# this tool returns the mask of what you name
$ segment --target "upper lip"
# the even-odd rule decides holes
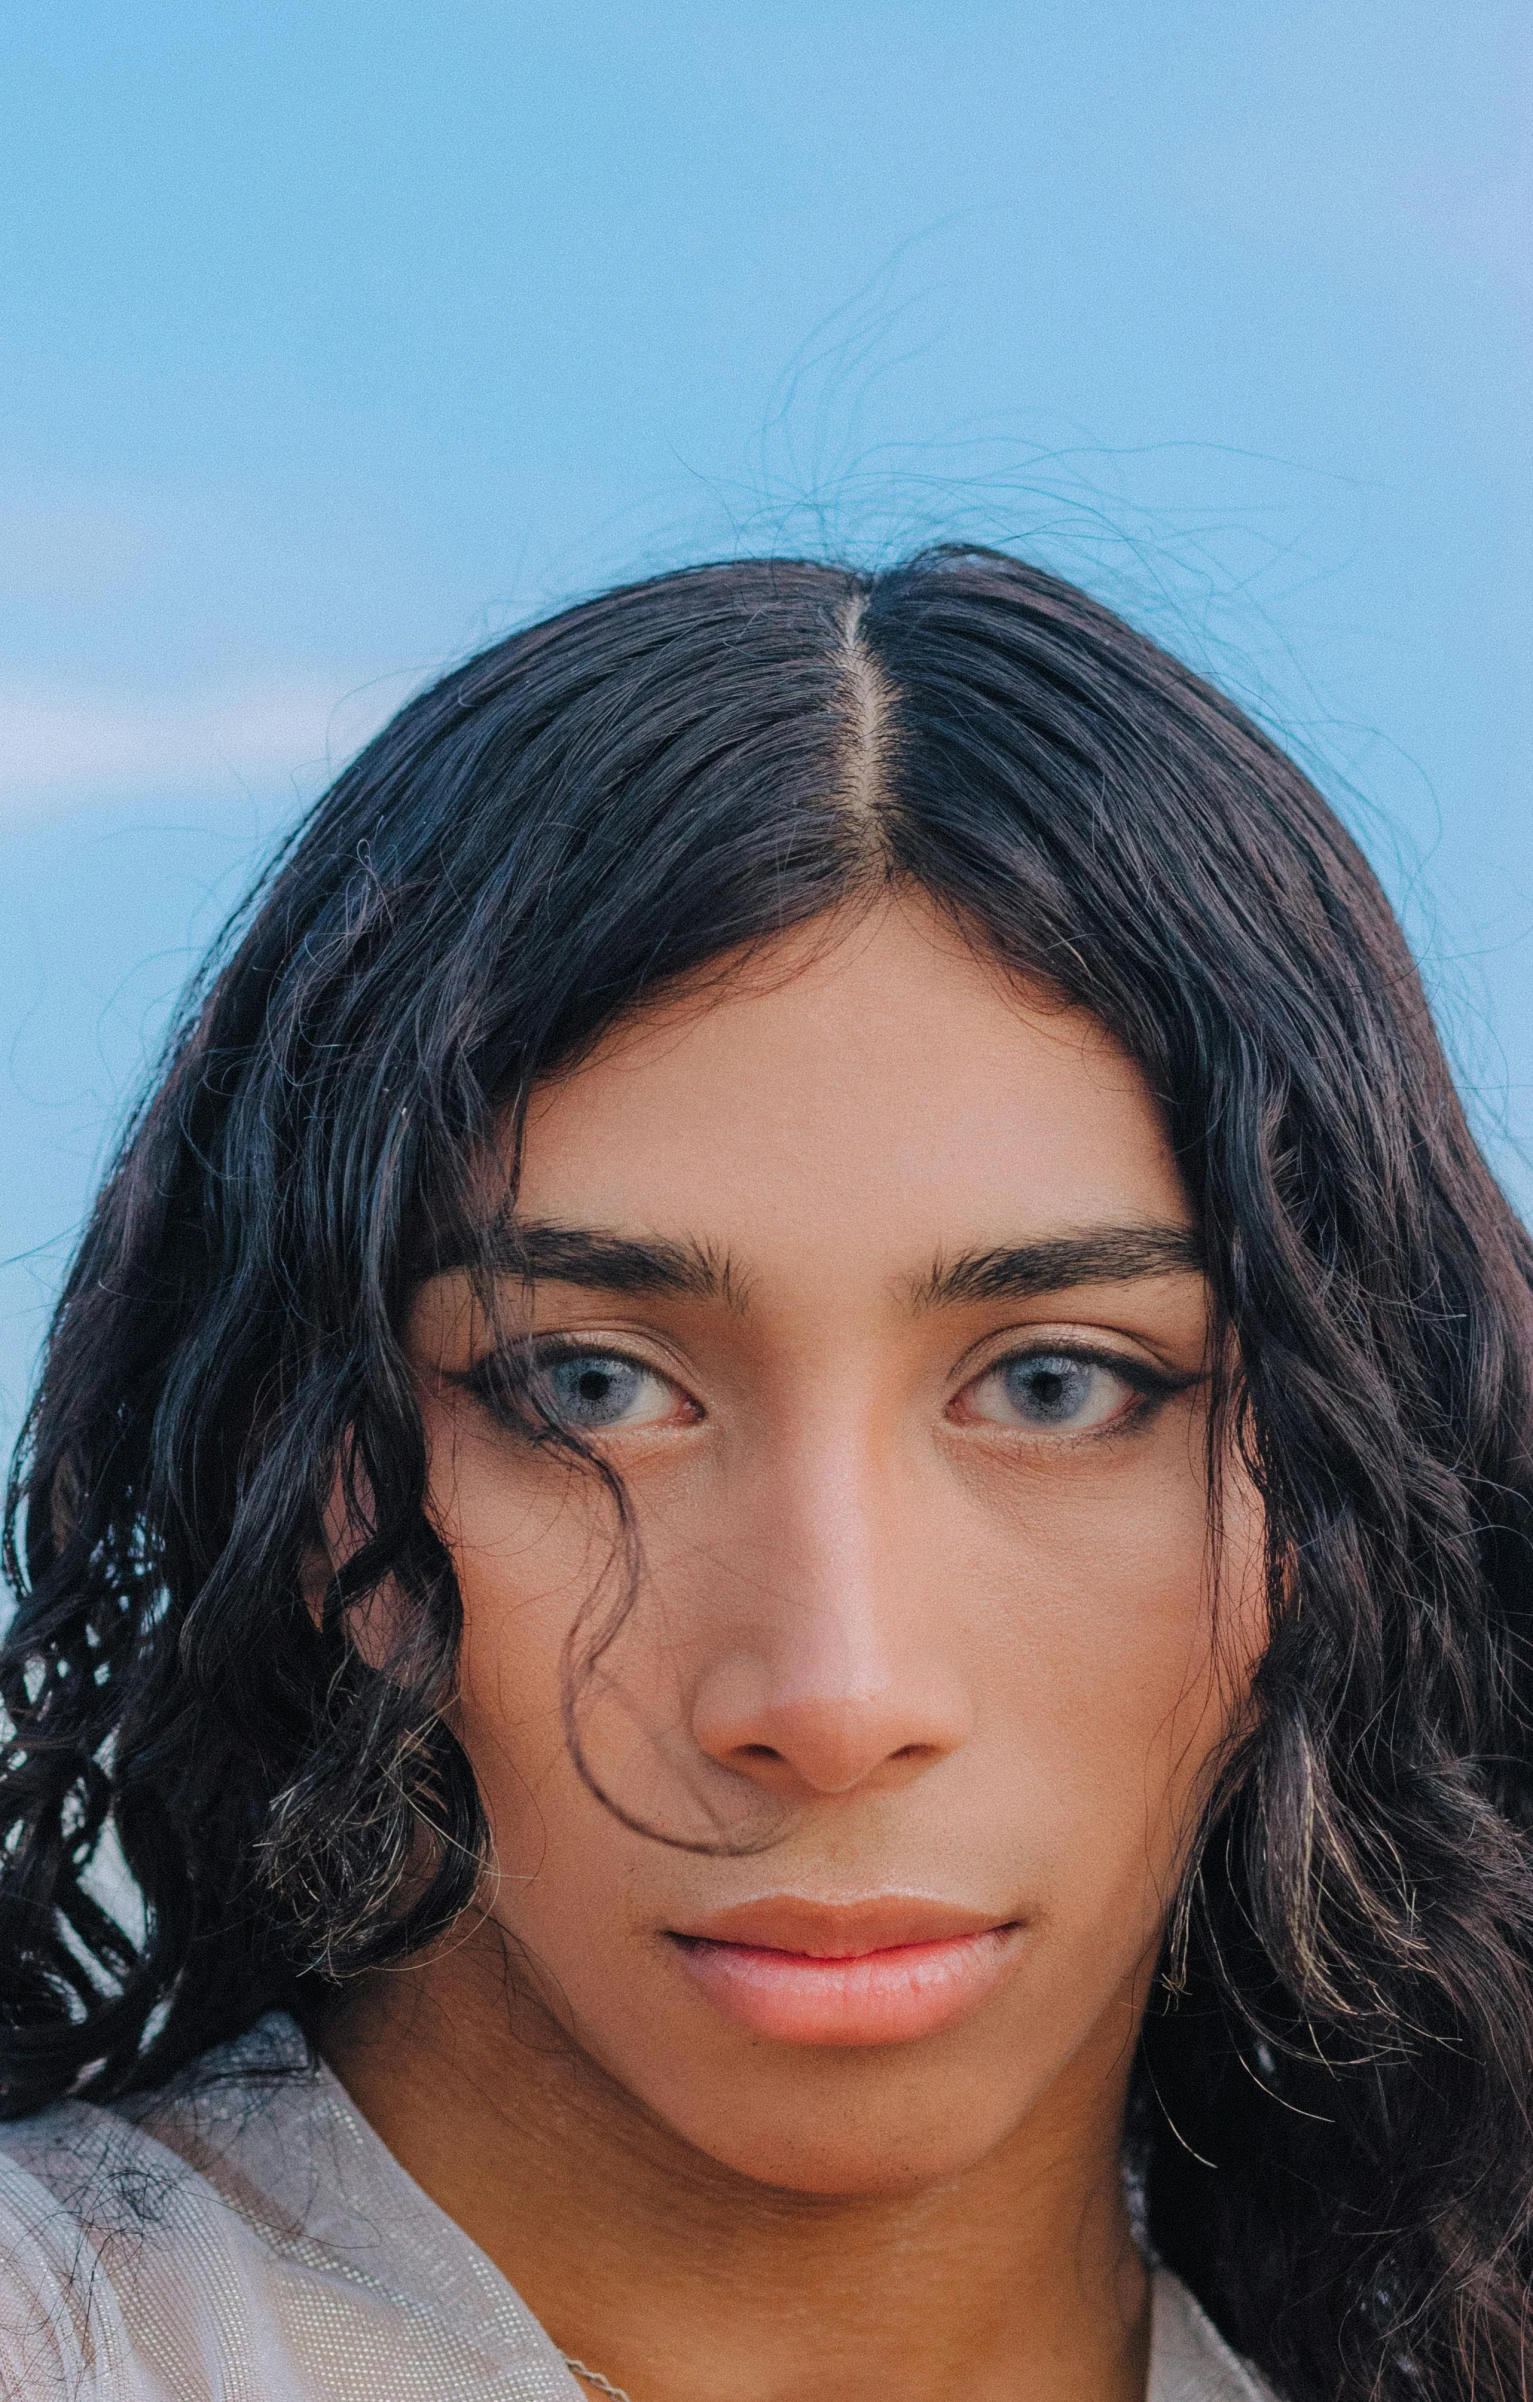
[[[843,1902],[789,1894],[772,1894],[736,1903],[666,1930],[681,1938],[776,1950],[824,1958],[853,1957],[885,1949],[960,1938],[1016,1924],[1014,1914],[970,1907],[927,1896],[891,1893]]]

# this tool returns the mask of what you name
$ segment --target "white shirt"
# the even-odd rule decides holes
[[[0,2130],[0,2394],[34,2402],[592,2402],[537,2321],[490,2259],[412,2181],[322,2064],[312,2065],[294,2022],[275,2014],[167,2090],[108,2109],[74,2102]],[[1266,2390],[1228,2350],[1177,2279],[1156,2271],[1147,2402],[1271,2402]]]

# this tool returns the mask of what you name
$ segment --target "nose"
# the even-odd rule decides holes
[[[901,1785],[955,1752],[972,1729],[972,1702],[934,1583],[932,1564],[902,1508],[899,1463],[842,1430],[801,1428],[794,1456],[764,1465],[742,1551],[752,1564],[693,1693],[691,1732],[704,1754],[786,1800],[834,1796]]]

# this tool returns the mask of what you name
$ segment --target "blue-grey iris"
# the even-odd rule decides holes
[[[1007,1398],[1020,1417],[1036,1425],[1055,1426],[1070,1422],[1086,1408],[1097,1371],[1094,1363],[1062,1355],[1036,1355],[1007,1362],[1002,1371]]]
[[[622,1358],[580,1354],[553,1363],[548,1371],[555,1412],[561,1421],[579,1431],[596,1431],[617,1423],[633,1408],[644,1380],[644,1371]]]

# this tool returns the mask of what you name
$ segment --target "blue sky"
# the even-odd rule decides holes
[[[1524,0],[1329,0],[1322,6],[1052,4],[520,6],[508,0],[149,0],[58,9],[12,0],[0,26],[0,1423],[11,1423],[68,1238],[186,970],[277,829],[405,691],[502,627],[609,577],[699,555],[784,545],[878,555],[945,530],[1019,543],[1127,608],[1245,697],[1297,745],[1364,837],[1405,913],[1497,1165],[1533,1204],[1533,606],[1533,17]]]

